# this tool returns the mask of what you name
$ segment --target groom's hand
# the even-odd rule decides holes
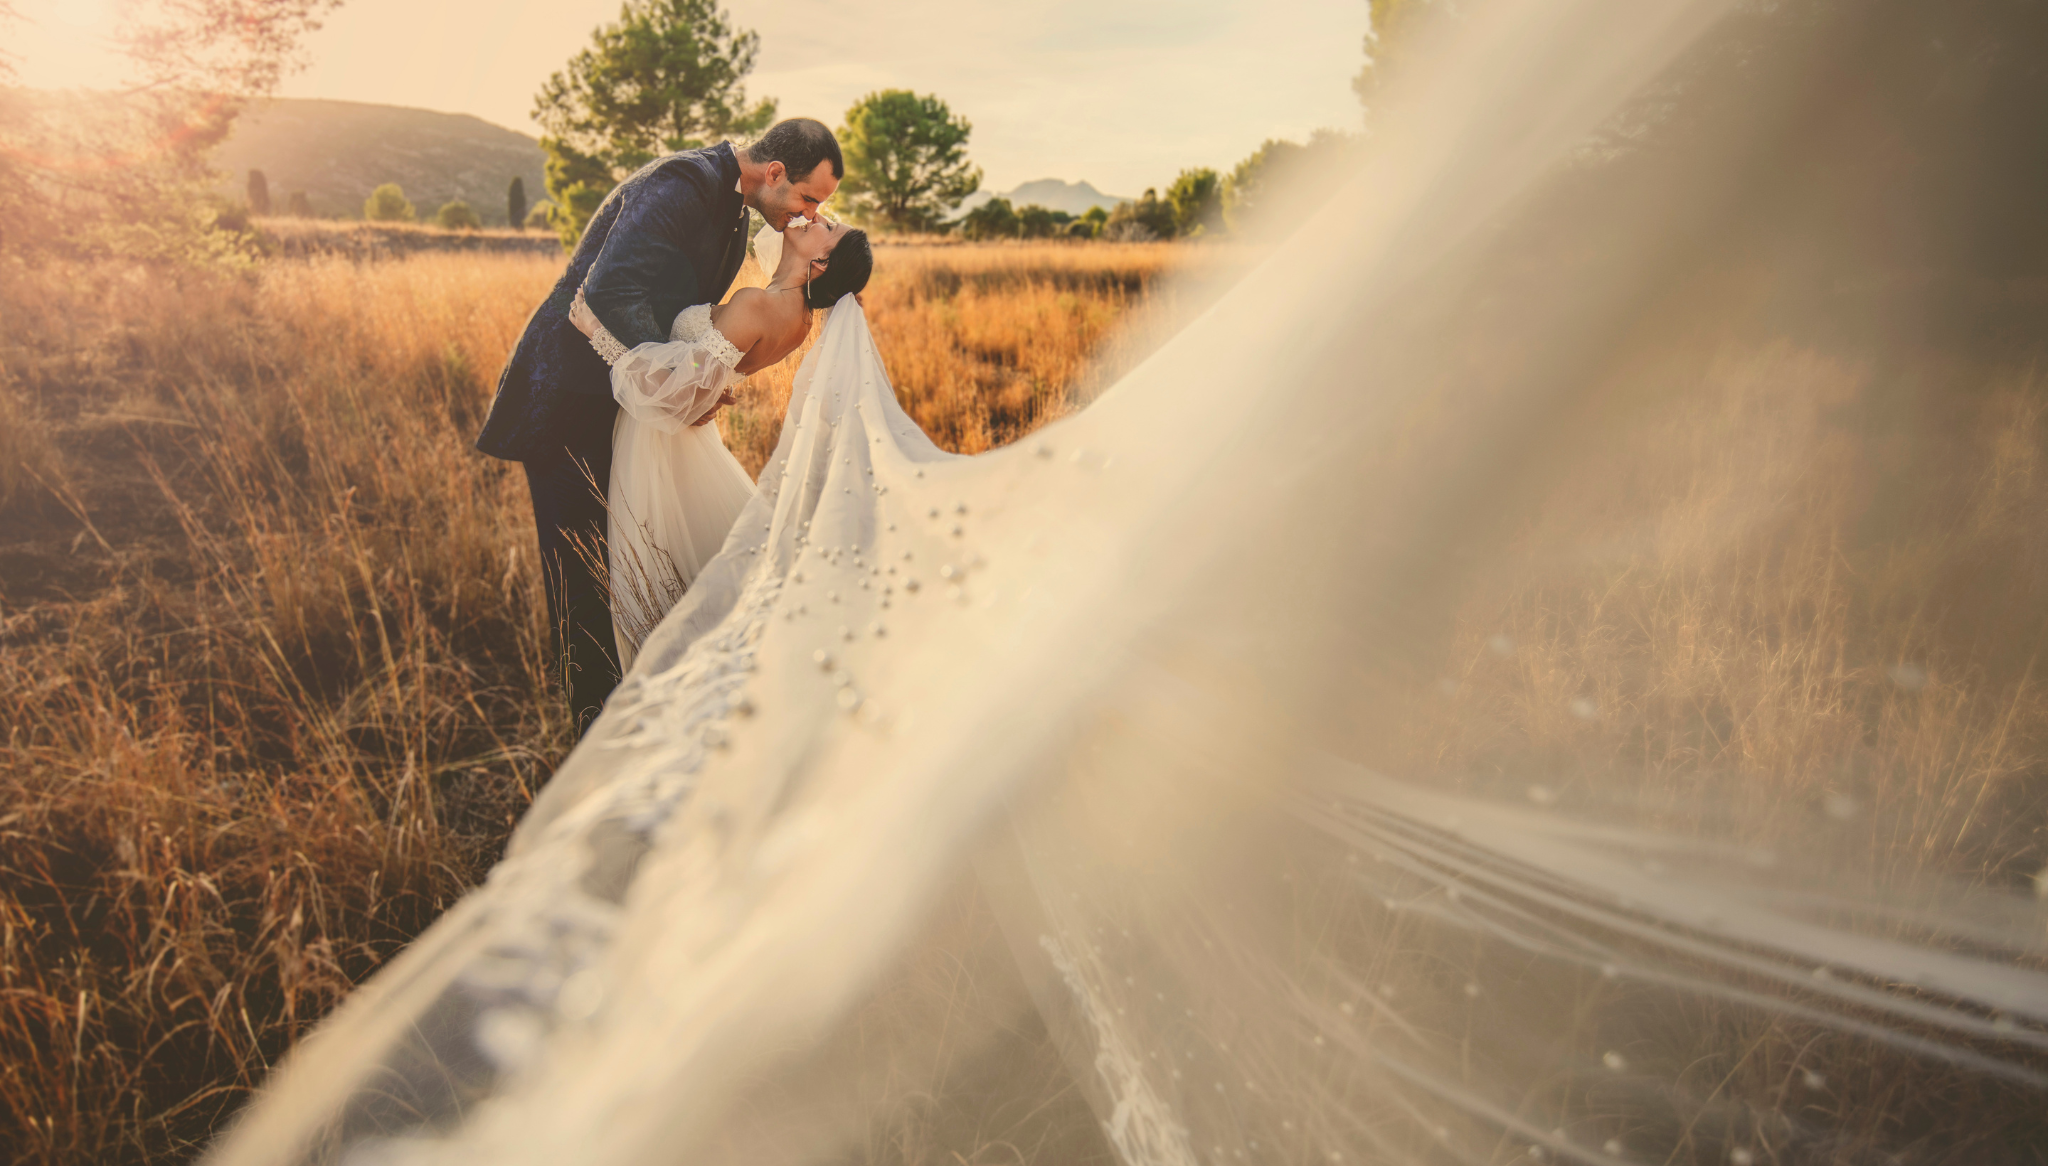
[[[714,421],[717,415],[723,408],[737,403],[737,397],[729,390],[724,390],[717,403],[699,419],[692,423],[693,426],[700,426],[708,424]]]

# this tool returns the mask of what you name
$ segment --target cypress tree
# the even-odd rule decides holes
[[[508,192],[508,222],[513,230],[523,230],[527,209],[527,198],[522,177],[516,175],[511,181]]]
[[[247,185],[247,202],[252,215],[265,216],[271,214],[271,205],[266,176],[261,170],[252,169],[248,172]]]

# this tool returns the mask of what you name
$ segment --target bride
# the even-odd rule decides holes
[[[606,330],[578,292],[569,318],[609,363],[614,396],[620,406],[614,428],[606,563],[621,672],[630,669],[641,644],[725,541],[736,517],[756,491],[753,481],[721,441],[713,422],[719,409],[736,401],[732,388],[749,375],[783,361],[810,336],[813,312],[863,290],[873,270],[872,251],[864,231],[835,222],[793,219],[782,234],[765,226],[755,240],[758,263],[772,275],[765,287],[740,289],[724,305],[695,304],[676,315],[669,343],[647,343],[628,350]]]

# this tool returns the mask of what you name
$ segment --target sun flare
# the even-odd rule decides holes
[[[119,44],[125,10],[133,6],[118,0],[24,0],[16,6],[19,17],[9,36],[20,65],[21,79],[31,87],[53,89],[105,89],[117,87],[131,80],[131,63]]]

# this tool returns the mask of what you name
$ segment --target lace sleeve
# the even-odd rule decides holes
[[[713,328],[695,339],[637,346],[613,361],[611,378],[615,400],[637,420],[671,434],[705,416],[716,404],[725,389],[743,378],[734,370],[742,353]]]
[[[620,359],[628,354],[629,350],[599,323],[589,338],[590,343],[607,365],[616,366]]]
[[[579,287],[571,303],[570,322],[585,333],[591,345],[607,365],[615,366],[621,357],[626,355],[629,349],[608,330],[587,303],[583,287]]]

